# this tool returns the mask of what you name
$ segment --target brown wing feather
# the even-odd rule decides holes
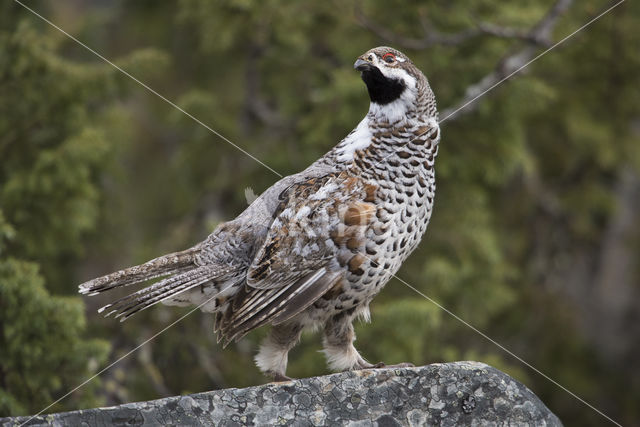
[[[347,269],[357,271],[356,252],[362,249],[363,230],[367,228],[375,214],[375,207],[371,202],[377,186],[363,180],[339,174],[334,174],[308,180],[291,186],[281,196],[282,201],[263,245],[256,255],[247,275],[247,286],[234,299],[223,314],[216,317],[216,329],[225,344],[240,338],[253,329],[268,323],[278,324],[286,322],[303,311],[336,285]],[[342,261],[338,253],[347,250],[347,257]]]
[[[335,256],[335,247],[326,241],[334,217],[337,217],[335,210],[340,201],[330,196],[338,186],[338,177],[333,174],[307,180],[289,187],[281,196],[282,200],[264,243],[256,255],[247,275],[247,282],[250,287],[258,289],[265,289],[286,287],[327,265]]]
[[[377,208],[373,202],[377,188],[375,184],[362,179],[342,174],[332,174],[312,179],[292,186],[283,194],[283,199],[263,245],[254,258],[247,275],[247,283],[251,288],[262,289],[285,287],[325,266],[335,271],[338,267],[340,249],[354,251],[362,246],[364,233],[375,217]]]
[[[284,323],[303,311],[328,291],[333,288],[336,283],[343,278],[340,273],[329,273],[315,284],[289,300],[284,308],[277,313],[271,320],[273,325]]]
[[[293,284],[283,289],[267,289],[261,290],[251,289],[247,298],[257,298],[259,304],[255,305],[249,310],[245,310],[239,313],[233,312],[220,319],[222,324],[219,328],[221,336],[225,343],[242,338],[248,332],[271,321],[284,312],[294,315],[303,310],[333,286],[337,273],[330,273],[323,269],[299,280]],[[233,311],[233,306],[227,309]]]

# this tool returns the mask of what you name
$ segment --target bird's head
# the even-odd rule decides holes
[[[361,76],[367,87],[371,101],[371,112],[394,121],[404,114],[416,113],[433,117],[437,116],[434,96],[423,73],[418,69],[406,55],[395,49],[383,46],[371,49],[356,59],[354,68],[361,72]]]

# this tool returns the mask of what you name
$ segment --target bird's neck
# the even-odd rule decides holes
[[[399,126],[403,126],[409,122],[418,119],[417,114],[418,112],[415,107],[414,103],[401,97],[392,102],[382,105],[371,101],[367,117],[371,123],[383,123],[396,124]]]
[[[374,114],[370,111],[355,129],[339,144],[329,154],[343,168],[349,168],[362,175],[369,175],[373,173],[383,165],[386,167],[389,163],[403,162],[410,158],[414,161],[436,157],[439,129],[437,118],[426,114],[421,114],[416,111],[409,112],[403,117],[395,121]]]
[[[438,114],[433,94],[426,80],[420,82],[421,90],[417,92],[406,90],[394,101],[383,104],[371,101],[367,116],[371,122],[388,123],[395,123],[399,126],[404,126],[416,122],[425,122],[431,118],[438,120]]]

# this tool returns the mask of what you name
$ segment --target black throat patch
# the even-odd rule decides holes
[[[371,101],[380,105],[386,105],[400,98],[401,95],[405,89],[405,85],[403,81],[396,79],[390,79],[384,76],[377,67],[371,67],[362,71],[361,76],[367,86]]]

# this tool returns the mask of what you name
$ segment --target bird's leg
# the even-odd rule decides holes
[[[352,324],[353,316],[347,312],[343,312],[330,318],[325,325],[323,342],[324,350],[330,370],[339,371],[352,370],[361,369],[372,368],[375,366],[368,362],[358,353],[353,344],[356,338]]]
[[[353,316],[350,316],[345,313],[341,313],[329,319],[325,326],[324,335],[324,352],[327,358],[329,366],[332,370],[338,371],[368,369],[389,368],[400,368],[415,367],[410,363],[403,363],[391,365],[387,365],[382,362],[374,364],[369,363],[358,353],[353,344],[356,338],[352,323]]]
[[[259,368],[265,375],[273,377],[275,381],[287,381],[292,379],[285,375],[288,359],[288,352],[298,343],[303,327],[297,323],[289,323],[287,324],[274,326],[267,337],[261,345],[259,351],[254,360]]]

